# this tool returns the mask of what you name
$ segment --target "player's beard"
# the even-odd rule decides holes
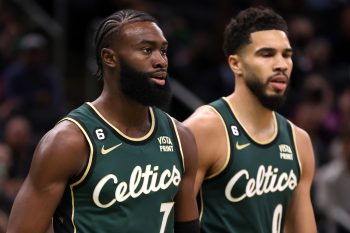
[[[164,86],[158,85],[151,81],[152,72],[143,72],[135,69],[130,66],[124,61],[120,59],[120,72],[121,80],[120,78],[121,89],[124,95],[129,98],[146,106],[155,106],[161,108],[165,108],[170,102],[172,94],[168,80],[168,76],[166,77]]]
[[[264,83],[260,81],[259,80],[255,75],[251,74],[245,79],[245,81],[247,86],[258,99],[262,105],[266,108],[271,110],[274,111],[278,110],[283,104],[285,102],[287,89],[284,93],[277,93],[274,95],[268,95],[266,92],[269,81],[269,79]]]

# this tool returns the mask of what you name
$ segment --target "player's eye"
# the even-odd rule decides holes
[[[150,54],[152,51],[153,50],[149,47],[145,47],[147,48],[143,48],[142,51],[147,54]]]

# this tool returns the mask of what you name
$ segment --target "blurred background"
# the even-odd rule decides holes
[[[234,87],[234,80],[222,53],[222,38],[224,27],[237,12],[249,6],[263,5],[272,7],[286,19],[289,25],[289,36],[294,52],[294,68],[287,100],[280,112],[297,125],[303,128],[310,134],[316,155],[317,168],[312,193],[319,233],[327,233],[350,232],[350,30],[350,0],[282,0],[278,1],[258,0],[203,0],[199,1],[191,0],[49,0],[0,0],[0,233],[5,232],[8,217],[12,203],[28,171],[33,151],[39,139],[61,118],[71,110],[86,101],[91,101],[100,93],[101,84],[93,75],[96,70],[92,40],[96,26],[101,19],[122,8],[132,8],[146,11],[157,18],[169,43],[168,57],[174,97],[171,104],[166,111],[181,121],[188,117],[198,106],[231,93]]]

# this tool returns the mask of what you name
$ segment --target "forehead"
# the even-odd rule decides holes
[[[160,29],[156,23],[147,21],[145,22],[137,22],[131,23],[124,25],[121,31],[120,30],[119,39],[120,39],[122,43],[126,43],[139,44],[146,41],[150,42],[161,43],[166,43],[166,40],[161,29]]]
[[[247,46],[251,46],[257,49],[264,48],[289,49],[291,47],[287,36],[286,33],[280,30],[266,30],[264,31],[259,31],[251,33],[251,43]]]

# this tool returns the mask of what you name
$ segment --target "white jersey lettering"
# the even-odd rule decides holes
[[[255,178],[250,178],[249,173],[245,168],[236,173],[230,180],[226,186],[225,191],[225,195],[228,200],[232,202],[237,202],[241,201],[246,198],[250,198],[255,196],[255,195],[259,196],[264,194],[276,192],[277,191],[281,192],[287,189],[294,190],[297,185],[297,178],[292,169],[289,174],[285,172],[278,174],[278,168],[274,168],[270,165],[266,170],[265,166],[261,165],[258,169],[257,174]],[[247,183],[245,188],[245,192],[237,196],[233,196],[232,193],[236,184],[240,179],[246,179]]]
[[[158,166],[151,167],[151,165],[147,165],[144,172],[140,166],[136,166],[131,173],[129,182],[122,181],[118,183],[118,179],[116,175],[112,174],[109,174],[103,177],[97,184],[93,192],[93,200],[96,205],[101,208],[107,208],[111,206],[116,202],[122,202],[126,200],[130,197],[132,198],[136,198],[143,194],[148,194],[152,192],[156,192],[160,190],[160,189],[165,190],[171,185],[178,186],[181,180],[181,175],[179,171],[174,164],[172,170],[166,169],[159,176],[158,170]],[[105,204],[100,202],[100,197],[102,190],[108,182],[112,182],[116,185],[114,198]]]

